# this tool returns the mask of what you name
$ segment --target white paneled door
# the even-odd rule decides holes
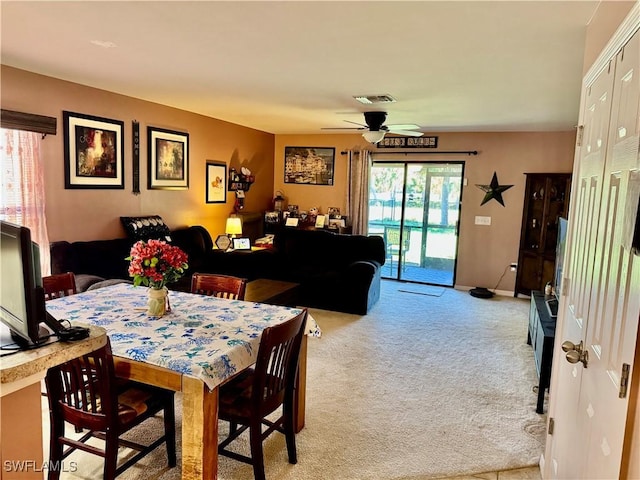
[[[583,98],[583,117],[584,131],[573,189],[569,239],[570,251],[565,264],[567,279],[561,302],[556,342],[549,414],[553,421],[553,432],[547,437],[543,473],[545,478],[571,479],[613,479],[621,476],[630,392],[624,387],[630,383],[634,364],[640,307],[640,256],[634,255],[630,243],[637,213],[640,186],[640,76],[638,71],[640,60],[640,32],[633,37],[586,89]]]

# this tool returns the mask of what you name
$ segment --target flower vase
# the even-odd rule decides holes
[[[148,308],[147,313],[149,316],[158,317],[163,317],[168,310],[168,290],[165,286],[160,288],[149,288],[148,293],[148,300],[147,304]]]

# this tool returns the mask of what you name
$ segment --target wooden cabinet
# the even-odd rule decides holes
[[[571,179],[571,174],[557,173],[527,173],[525,194],[517,272],[514,295],[522,294],[531,295],[532,290],[544,290],[545,283],[553,281],[555,261],[555,252],[558,229],[558,217],[567,217]]]

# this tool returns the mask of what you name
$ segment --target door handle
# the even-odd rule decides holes
[[[584,345],[582,341],[577,345],[570,341],[565,341],[562,345],[562,349],[566,354],[566,360],[570,363],[575,364],[581,361],[585,369],[588,365],[588,350],[584,349]]]
[[[576,351],[580,354],[583,350],[583,344],[582,339],[578,345],[577,345],[570,341],[566,341],[562,343],[562,350],[565,352]]]

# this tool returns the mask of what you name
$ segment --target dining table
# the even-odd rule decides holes
[[[262,332],[265,328],[290,320],[300,313],[302,309],[174,291],[169,292],[169,310],[162,318],[147,315],[147,288],[121,283],[48,301],[46,307],[49,313],[63,323],[96,325],[105,329],[111,343],[117,376],[173,390],[182,393],[182,443],[181,462],[183,479],[217,479],[218,405],[218,386],[255,363]],[[304,427],[306,378],[307,337],[321,337],[321,330],[312,316],[308,314],[302,345],[296,389],[295,425],[297,433]]]

